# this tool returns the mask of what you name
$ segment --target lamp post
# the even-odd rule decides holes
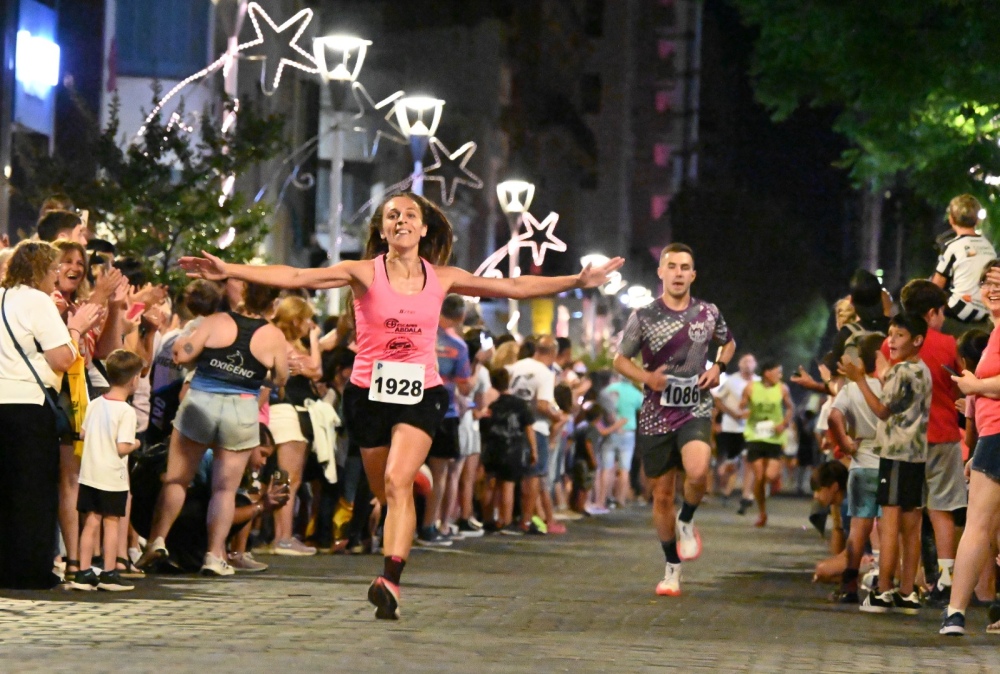
[[[348,35],[332,35],[314,39],[313,44],[314,57],[321,77],[329,86],[333,122],[331,138],[331,163],[329,181],[329,205],[327,223],[327,232],[329,239],[328,253],[331,266],[339,263],[341,258],[342,232],[342,194],[344,159],[344,127],[354,115],[344,109],[352,84],[360,73],[370,41]],[[335,288],[328,296],[328,311],[338,314],[340,306],[340,290]]]
[[[510,240],[517,236],[520,228],[522,215],[529,210],[535,191],[535,185],[529,182],[520,180],[508,180],[497,184],[497,194],[500,205],[507,219],[510,231]],[[514,299],[508,299],[509,311],[508,329],[516,334],[518,322],[520,317],[518,300]],[[518,248],[508,244],[509,278],[514,278],[520,275],[518,264]]]
[[[414,166],[412,189],[415,194],[423,195],[423,158],[426,152],[430,139],[435,133],[440,122],[445,102],[444,100],[426,96],[407,96],[398,100],[395,105],[395,112],[398,124],[404,135],[409,140]],[[425,117],[430,117],[430,122],[425,121]],[[411,122],[411,115],[415,116]]]

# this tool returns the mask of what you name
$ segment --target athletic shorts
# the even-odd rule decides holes
[[[308,442],[302,430],[298,412],[294,405],[284,403],[271,405],[268,427],[272,434],[276,446],[288,442]]]
[[[856,468],[849,471],[847,490],[847,514],[851,517],[866,519],[872,519],[878,517],[878,509],[877,496],[879,484],[879,470],[874,468]]]
[[[536,432],[535,434],[537,451],[537,461],[528,468],[526,476],[533,477],[548,478],[548,464],[550,448],[549,445],[549,436]]]
[[[432,442],[428,456],[432,458],[452,460],[460,458],[459,433],[459,418],[455,417],[450,417],[442,420],[437,429],[433,437]]]
[[[129,491],[105,491],[88,485],[80,484],[78,493],[77,508],[78,513],[96,513],[103,516],[125,517]]]
[[[607,437],[600,448],[600,468],[607,470],[615,468],[616,462],[619,468],[629,472],[632,463],[632,459],[636,444],[636,433],[632,431],[620,431]]]
[[[779,460],[782,456],[782,445],[766,442],[758,442],[755,441],[746,443],[747,455],[747,460],[751,463],[760,459]]]
[[[877,500],[878,506],[898,506],[905,510],[917,509],[924,507],[925,473],[925,464],[881,458],[879,467]]]
[[[672,470],[683,467],[681,450],[688,444],[697,441],[711,444],[711,420],[702,418],[694,418],[677,429],[661,435],[636,435],[636,451],[640,456],[646,476],[650,478],[659,477]]]
[[[979,438],[972,459],[971,470],[979,472],[985,475],[995,481],[1000,483],[1000,433]]]
[[[719,461],[734,461],[739,458],[745,446],[745,438],[742,433],[732,432],[720,432],[716,436],[717,457]]]
[[[925,497],[927,509],[949,512],[968,506],[968,490],[964,475],[964,466],[960,442],[929,444],[926,465],[926,490]]]
[[[258,398],[256,394],[230,394],[210,393],[190,388],[179,407],[173,423],[175,429],[190,440],[213,448],[234,451],[245,451],[260,445]]]
[[[432,387],[424,390],[423,398],[418,404],[410,405],[378,402],[369,400],[369,388],[363,388],[348,382],[343,393],[343,421],[349,440],[360,448],[389,447],[392,430],[396,424],[408,424],[425,432],[430,438],[434,437],[450,405],[448,393],[443,385]]]

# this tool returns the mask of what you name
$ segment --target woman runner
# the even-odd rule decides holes
[[[415,523],[413,480],[427,456],[433,436],[448,408],[448,398],[437,370],[436,339],[441,304],[448,292],[472,296],[528,298],[555,294],[574,288],[593,288],[606,282],[610,273],[620,268],[625,260],[617,257],[594,269],[588,265],[578,275],[557,277],[523,276],[511,279],[482,278],[445,264],[451,256],[452,226],[438,207],[421,196],[404,192],[386,199],[373,214],[363,261],[344,261],[327,268],[300,269],[286,266],[252,266],[227,263],[211,255],[181,258],[180,265],[192,276],[215,280],[234,278],[281,287],[323,289],[350,287],[355,299],[358,353],[350,383],[344,391],[345,425],[350,438],[360,446],[368,481],[379,500],[388,505],[384,531],[384,572],[371,583],[367,597],[376,607],[376,619],[399,619],[400,577],[412,544]]]

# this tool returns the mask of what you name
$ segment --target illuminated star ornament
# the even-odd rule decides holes
[[[372,98],[360,82],[353,82],[352,87],[354,97],[358,104],[360,111],[356,119],[365,119],[365,126],[355,129],[366,134],[368,142],[366,143],[365,150],[370,158],[374,158],[378,151],[380,139],[384,138],[400,145],[407,145],[407,140],[395,121],[395,102],[406,94],[400,90],[377,103]]]
[[[477,148],[476,143],[469,141],[453,153],[449,153],[447,149],[436,137],[431,137],[430,142],[430,147],[434,157],[434,163],[424,169],[425,180],[440,182],[442,204],[449,205],[453,204],[458,184],[463,184],[474,189],[481,189],[484,181],[467,169],[467,164]]]
[[[476,269],[475,275],[491,278],[499,278],[503,276],[496,266],[510,255],[516,258],[521,248],[531,248],[533,263],[537,266],[543,266],[546,250],[564,253],[567,249],[566,243],[556,237],[553,232],[559,218],[558,213],[552,212],[540,223],[530,213],[526,212],[520,217],[526,229],[511,239],[505,247],[496,251]],[[534,238],[536,234],[544,234],[544,239],[539,241]]]
[[[268,50],[277,47],[279,55],[276,60],[265,54],[262,70],[262,88],[265,94],[272,95],[280,84],[283,69],[287,65],[311,74],[319,73],[313,56],[299,46],[298,42],[313,18],[313,11],[308,8],[301,10],[279,27],[257,2],[250,2],[247,9],[257,37],[250,41],[238,45],[235,50],[229,50],[205,68],[185,78],[171,89],[160,99],[146,118],[137,135],[142,136],[151,120],[162,110],[166,103],[191,83],[198,81],[222,68],[228,70],[234,58],[238,58],[240,53],[249,50],[257,51],[257,47],[264,47]],[[281,36],[291,30],[291,38]],[[270,89],[266,84],[271,79]],[[273,78],[269,74],[273,68]]]

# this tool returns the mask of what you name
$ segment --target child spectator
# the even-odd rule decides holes
[[[122,579],[115,568],[120,520],[125,514],[129,491],[128,454],[138,448],[140,443],[136,439],[137,415],[127,400],[136,391],[144,361],[134,353],[120,349],[111,353],[105,363],[110,390],[89,404],[81,431],[84,443],[80,475],[77,508],[84,520],[80,543],[80,568],[70,585],[76,590],[92,590],[125,591],[135,589],[132,584]],[[103,551],[102,566],[106,569],[99,574],[90,565],[103,529]]]
[[[578,513],[586,513],[586,503],[589,494],[594,485],[594,472],[597,468],[596,451],[600,447],[602,436],[599,427],[599,420],[605,412],[599,405],[593,404],[584,411],[584,421],[578,426],[574,435],[574,445],[575,449],[572,474],[572,509]]]
[[[846,564],[842,576],[840,591],[836,598],[839,603],[857,604],[859,568],[865,544],[869,540],[878,511],[877,496],[879,481],[879,459],[876,441],[878,419],[866,402],[858,384],[851,380],[835,397],[829,419],[829,426],[832,438],[843,454],[850,457],[850,468],[847,483],[847,514],[850,520],[846,551]],[[876,365],[883,338],[881,334],[874,333],[863,338],[859,345],[860,358],[864,368],[867,385],[876,396],[881,397],[882,383],[876,378]]]
[[[503,530],[512,524],[515,483],[523,478],[528,468],[537,461],[537,447],[533,426],[535,418],[527,402],[509,392],[510,374],[506,368],[500,367],[490,371],[491,385],[501,394],[489,407],[490,412],[485,430],[482,434],[483,446],[482,451],[484,468],[496,478],[497,483],[489,513],[498,512],[494,525],[496,530]]]
[[[948,319],[944,332],[958,336],[972,327],[989,328],[988,312],[980,297],[979,284],[981,273],[990,261],[996,258],[997,254],[989,240],[975,230],[981,221],[980,214],[983,210],[979,201],[971,195],[963,194],[952,199],[948,208],[948,221],[956,236],[947,243],[941,254],[931,281],[949,292],[947,312]]]
[[[914,587],[914,580],[920,557],[920,533],[924,500],[927,430],[932,392],[931,374],[918,355],[927,331],[927,323],[922,317],[904,312],[891,319],[888,334],[890,357],[895,363],[885,374],[881,396],[877,395],[868,384],[863,366],[852,358],[842,361],[841,368],[847,378],[857,383],[869,407],[880,420],[877,429],[877,444],[880,458],[877,502],[881,507],[879,580],[878,589],[867,596],[859,608],[864,612],[883,613],[893,610],[912,615],[917,614],[921,605]],[[899,591],[894,591],[893,583],[900,556],[902,560]]]

